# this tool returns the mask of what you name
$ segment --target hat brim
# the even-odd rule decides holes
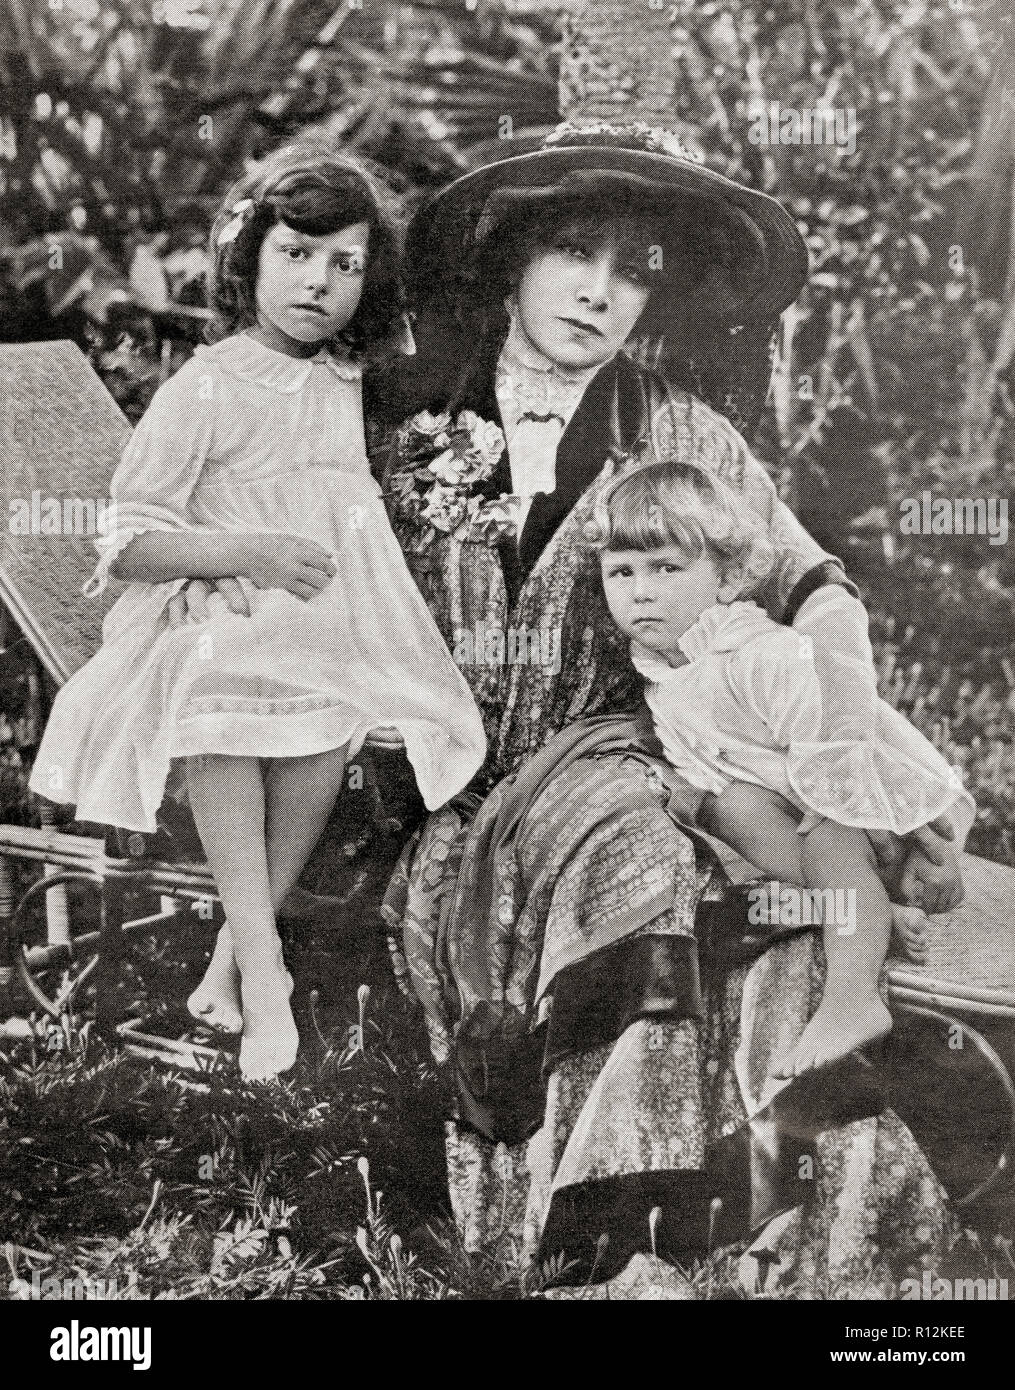
[[[507,158],[466,174],[435,195],[417,214],[410,229],[407,250],[408,277],[418,292],[428,296],[439,290],[441,281],[471,257],[489,201],[496,192],[515,193],[508,201],[517,206],[529,196],[534,203],[597,196],[614,196],[619,210],[650,207],[656,212],[692,206],[704,216],[725,219],[747,230],[758,254],[750,272],[735,283],[719,275],[694,294],[696,314],[710,314],[727,323],[767,320],[777,317],[800,293],[808,273],[808,252],[789,212],[775,199],[738,183],[698,163],[667,155],[616,147],[570,145]]]

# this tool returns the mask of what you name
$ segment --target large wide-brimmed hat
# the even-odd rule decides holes
[[[686,295],[686,308],[728,324],[773,319],[797,297],[807,277],[808,252],[790,214],[778,201],[716,172],[684,147],[677,136],[639,123],[629,126],[558,127],[537,150],[495,161],[456,180],[429,201],[416,215],[408,238],[409,281],[424,298],[445,288],[514,212],[560,203],[606,205],[620,212],[646,211],[716,231],[718,245],[733,249],[717,255],[705,280]]]

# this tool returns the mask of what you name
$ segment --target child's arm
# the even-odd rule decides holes
[[[865,607],[841,586],[823,586],[802,603],[792,628],[804,638],[805,648],[813,662],[821,694],[822,712],[822,739],[828,741],[854,741],[874,736],[878,703],[877,683],[868,631],[868,619]]]
[[[336,571],[326,551],[312,540],[285,533],[236,533],[195,528],[190,517],[189,499],[206,460],[213,452],[216,416],[228,405],[219,368],[196,355],[159,388],[127,445],[112,482],[114,526],[97,544],[103,558],[84,592],[95,595],[103,590],[108,575],[126,581],[153,584],[194,579],[244,577],[260,589],[280,588],[306,600],[324,588]]]
[[[281,588],[306,600],[324,588],[337,571],[327,552],[316,542],[293,535],[270,533],[220,533],[152,530],[135,535],[113,561],[109,572],[117,579],[154,584],[177,579],[246,577],[260,589]]]
[[[183,555],[179,556],[183,568],[151,564],[152,554],[165,552],[145,552],[139,541],[149,547],[157,535],[206,548],[211,535],[195,530],[189,515],[190,497],[213,443],[218,392],[205,388],[218,385],[210,364],[193,357],[159,388],[128,441],[111,481],[112,523],[95,541],[101,560],[83,592],[90,597],[103,593],[111,574],[118,578],[154,583],[185,578],[190,571]]]
[[[230,533],[213,534],[180,532],[147,531],[135,535],[110,564],[110,575],[118,580],[153,584],[184,578],[217,577],[221,574],[236,574],[240,544],[247,537]],[[224,568],[230,564],[235,568]]]
[[[806,806],[835,822],[854,827],[882,824],[883,829],[865,829],[885,872],[893,879],[898,871],[898,840],[882,819],[890,805],[913,817],[907,796],[901,794],[897,779],[913,774],[899,768],[892,751],[876,737],[878,701],[872,657],[860,659],[865,646],[869,654],[865,610],[846,594],[826,593],[823,599],[815,595],[809,617],[815,635],[802,634],[797,626],[762,646],[746,650],[730,669],[733,693],[763,720],[779,745],[788,750],[788,781]],[[962,897],[961,875],[954,847],[934,832],[943,821],[953,835],[947,813],[910,832],[897,891],[905,902],[920,903],[929,911],[944,911],[956,906]],[[940,777],[937,804],[950,793]],[[937,853],[924,851],[924,838]]]
[[[88,597],[102,593],[110,574],[119,579],[151,584],[242,575],[260,588],[282,588],[306,600],[322,589],[336,570],[322,547],[304,538],[288,534],[221,532],[193,525],[189,500],[206,460],[214,451],[216,418],[229,404],[219,367],[196,355],[159,388],[129,441],[111,482],[112,526],[95,540],[101,561],[83,590]]]
[[[792,627],[809,642],[822,701],[822,740],[844,742],[865,740],[874,736],[879,699],[865,608],[841,587],[826,586],[809,597],[799,610]],[[917,882],[926,894],[926,902],[941,904],[928,910],[948,911],[962,900],[963,890],[958,858],[954,844],[955,831],[948,814],[942,814],[904,837],[909,859],[899,882],[900,893],[908,903],[920,901],[912,895]],[[885,871],[891,870],[899,848],[889,830],[868,829],[867,833]]]

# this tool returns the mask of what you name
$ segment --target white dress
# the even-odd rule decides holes
[[[208,623],[169,628],[166,604],[187,581],[130,585],[104,619],[102,649],[59,691],[30,779],[31,788],[48,799],[76,804],[78,818],[152,832],[172,759],[202,753],[266,757],[296,757],[350,744],[353,757],[370,729],[388,726],[400,732],[427,808],[439,807],[468,783],[485,757],[485,739],[476,705],[405,565],[365,453],[359,368],[322,350],[311,359],[293,359],[240,334],[202,348],[156,394],[113,475],[116,529],[98,545],[103,557],[85,593],[101,593],[114,558],[137,533],[152,529],[290,533],[316,541],[332,556],[338,573],[309,601],[241,579],[252,617],[230,614],[219,601]]]
[[[745,781],[776,791],[805,814],[799,830],[806,831],[824,817],[844,826],[890,830],[901,836],[948,812],[956,831],[956,848],[961,850],[975,815],[975,803],[945,759],[899,712],[883,700],[875,699],[866,737],[842,737],[827,713],[832,702],[821,690],[812,639],[773,621],[755,604],[738,602],[710,607],[678,641],[688,664],[673,668],[660,656],[635,641],[630,650],[635,667],[647,678],[646,699],[667,760],[694,786],[718,794],[732,781]],[[863,704],[862,682],[856,681],[857,705]]]

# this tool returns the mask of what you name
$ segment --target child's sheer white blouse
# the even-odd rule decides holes
[[[675,668],[640,644],[632,643],[632,661],[650,683],[645,694],[668,759],[693,785],[717,793],[733,780],[745,780],[774,789],[807,813],[806,827],[822,816],[843,825],[906,834],[956,807],[962,833],[968,830],[975,809],[958,776],[939,753],[899,712],[877,697],[873,667],[843,654],[836,657],[833,616],[836,608],[843,607],[842,623],[856,622],[845,606],[864,614],[861,606],[843,590],[840,597],[828,595],[825,617],[834,635],[831,648],[796,629],[776,624],[754,604],[713,605],[678,641],[689,664]],[[856,700],[843,699],[841,689],[825,692],[823,682],[851,681]]]

